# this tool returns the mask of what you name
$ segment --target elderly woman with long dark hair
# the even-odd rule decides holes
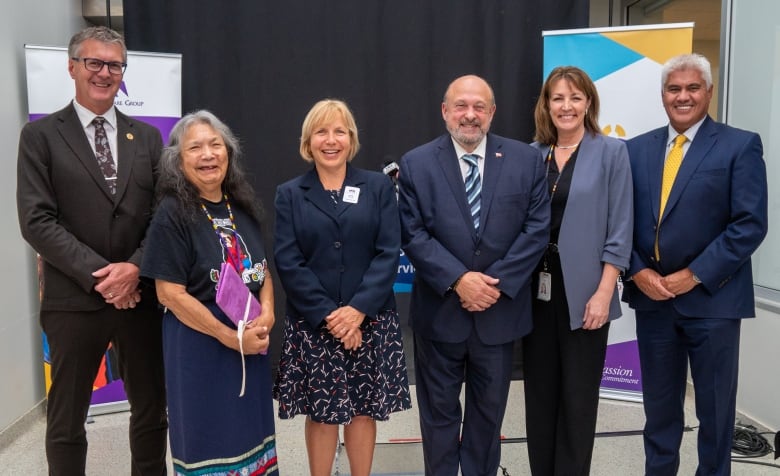
[[[269,358],[265,355],[269,344],[268,334],[274,322],[273,290],[261,234],[261,211],[252,188],[241,169],[239,142],[228,127],[210,112],[201,110],[187,115],[176,124],[161,158],[157,208],[146,238],[146,249],[141,271],[143,276],[154,279],[159,300],[166,308],[163,324],[164,355],[170,426],[170,441],[175,473],[179,475],[245,474],[260,475],[277,474],[276,453]],[[262,310],[242,333],[216,304],[216,288],[223,262],[231,265],[252,293],[258,296]],[[244,396],[239,396],[244,376],[246,381]],[[242,373],[242,358],[247,369]]]

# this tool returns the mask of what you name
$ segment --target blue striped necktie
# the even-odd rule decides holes
[[[479,156],[474,154],[467,154],[462,157],[469,165],[469,169],[465,181],[465,187],[467,199],[473,222],[475,229],[479,229],[480,222],[481,196],[481,183],[479,169],[477,164]]]

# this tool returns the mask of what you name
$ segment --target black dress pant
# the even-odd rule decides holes
[[[522,341],[528,453],[532,474],[539,476],[562,475],[589,475],[598,409],[599,391],[607,345],[609,323],[598,330],[571,329],[567,302],[564,290],[559,255],[550,253],[548,257],[548,271],[552,276],[551,300],[547,302],[534,299],[538,283],[538,268],[534,276],[533,331]]]
[[[161,312],[148,307],[129,310],[119,310],[108,306],[98,311],[84,312],[41,311],[41,325],[47,336],[50,352],[52,384],[48,394],[47,411],[46,450],[50,476],[83,476],[85,472],[87,445],[85,422],[88,412],[95,378],[108,344],[112,343],[117,356],[119,370],[131,408],[129,438],[132,461],[130,472],[133,476],[156,476],[166,474],[167,422],[162,353]]]

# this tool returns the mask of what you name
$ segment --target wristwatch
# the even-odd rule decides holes
[[[455,292],[455,290],[460,281],[463,276],[464,275],[461,275],[452,283],[446,291],[447,294],[452,294],[450,293]]]
[[[696,275],[692,273],[692,279],[693,279],[695,283],[700,284],[701,282],[701,281]]]

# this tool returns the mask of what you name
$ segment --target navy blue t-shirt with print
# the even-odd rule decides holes
[[[205,213],[199,213],[194,221],[183,218],[177,209],[176,199],[170,196],[164,198],[158,206],[147,233],[141,270],[141,276],[184,285],[188,293],[202,302],[215,300],[220,268],[223,262],[232,262],[248,287],[256,294],[259,290],[266,275],[267,263],[260,226],[251,216],[245,213],[234,203],[229,203],[235,223],[235,231],[225,199],[217,203],[202,201],[212,219]]]

